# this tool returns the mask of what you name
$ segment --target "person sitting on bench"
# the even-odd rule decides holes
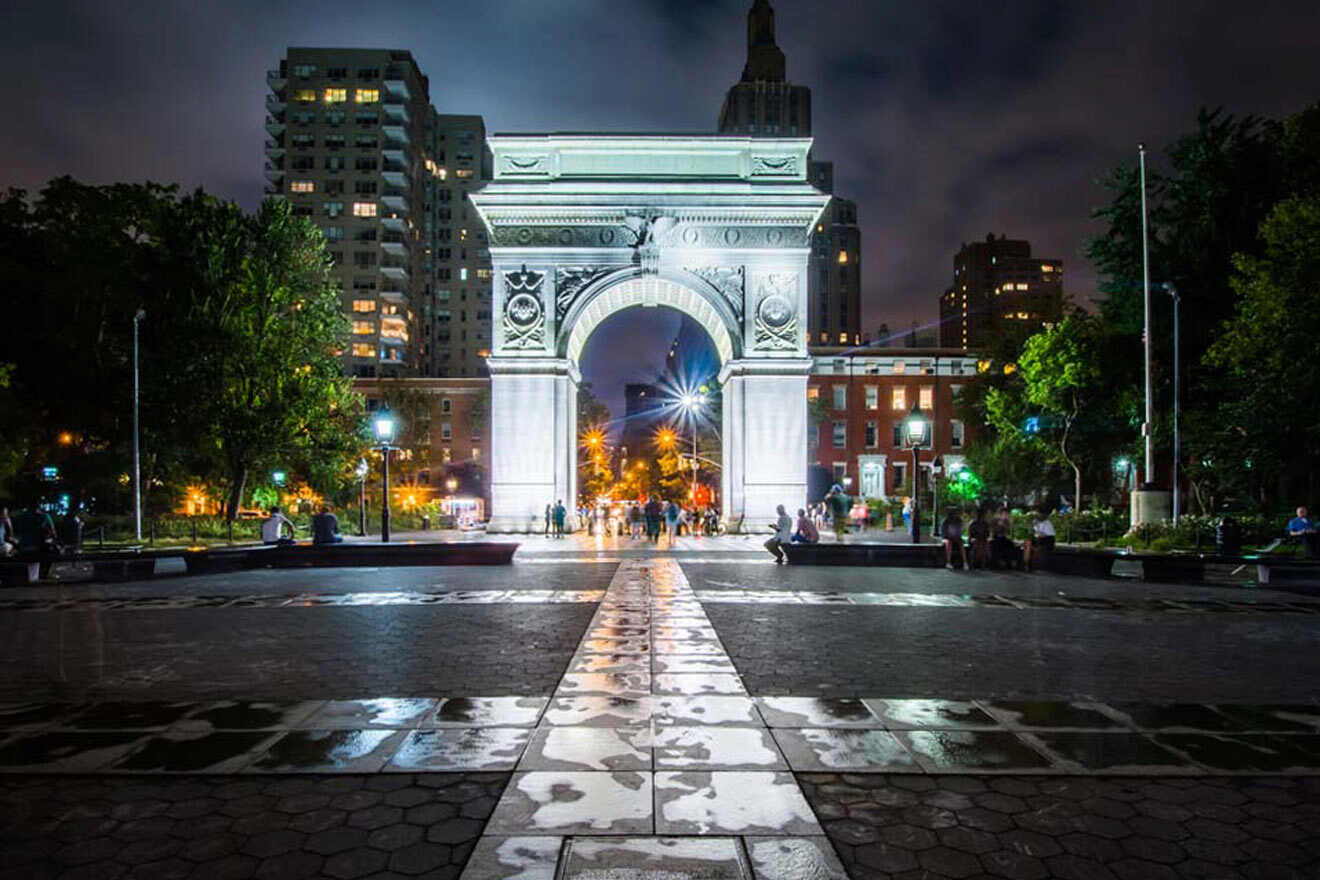
[[[1289,521],[1287,528],[1288,533],[1291,538],[1300,542],[1306,559],[1315,559],[1317,555],[1318,538],[1320,538],[1315,522],[1310,518],[1306,507],[1298,507],[1296,511],[1296,517]]]
[[[343,542],[343,537],[340,532],[337,516],[332,512],[329,505],[323,505],[318,513],[312,517],[311,525],[312,529],[313,545],[337,544]]]
[[[17,554],[18,558],[35,559],[40,561],[39,577],[43,579],[48,578],[54,561],[62,552],[53,521],[49,514],[41,509],[39,501],[34,499],[28,508],[13,518],[13,526],[17,541]]]
[[[272,506],[269,510],[269,515],[261,524],[261,534],[263,543],[267,545],[291,545],[295,543],[296,529],[294,523],[282,514],[279,506]],[[285,537],[282,532],[287,525],[289,534]]]

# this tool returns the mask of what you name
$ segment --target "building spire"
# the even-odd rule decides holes
[[[786,80],[786,63],[784,54],[775,43],[774,11],[768,0],[755,0],[748,14],[748,55],[742,78],[744,82],[761,81],[782,82]]]

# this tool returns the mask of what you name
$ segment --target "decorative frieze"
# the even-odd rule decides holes
[[[523,349],[543,347],[545,342],[545,308],[542,302],[541,293],[546,273],[530,271],[524,265],[521,270],[504,273],[505,291],[505,302],[503,318],[504,349]]]
[[[563,322],[565,316],[583,289],[599,278],[618,268],[617,266],[565,266],[556,269],[555,282],[555,309],[557,326]]]
[[[754,326],[755,336],[754,347],[759,350],[792,350],[798,347],[799,317],[797,313],[797,276],[793,274],[770,273],[764,276],[758,288]]]
[[[674,221],[661,230],[652,224],[638,225],[639,219],[628,218],[632,223],[600,225],[495,225],[492,235],[492,247],[638,248],[651,243],[666,248],[706,249],[748,248],[753,249],[794,247],[799,248],[810,246],[808,232],[804,226],[759,226],[695,225],[681,223],[675,218],[658,218]]]
[[[720,292],[732,309],[737,320],[741,323],[744,313],[745,283],[745,270],[743,266],[727,267],[706,266],[708,267],[689,267],[687,271],[705,280]]]

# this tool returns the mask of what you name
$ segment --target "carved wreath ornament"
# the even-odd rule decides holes
[[[760,287],[760,299],[755,316],[756,347],[762,349],[791,349],[796,347],[798,323],[794,304],[790,296],[796,285],[795,277],[772,274],[766,276]]]
[[[504,347],[512,349],[520,349],[538,347],[544,345],[545,311],[540,298],[540,290],[546,274],[530,271],[524,266],[521,271],[505,273],[506,297],[504,316]]]

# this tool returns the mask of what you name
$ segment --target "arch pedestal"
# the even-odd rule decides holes
[[[491,373],[492,532],[541,532],[547,504],[561,501],[571,509],[577,501],[577,421],[578,361],[590,335],[607,317],[625,308],[663,306],[685,312],[707,330],[721,359],[722,410],[722,517],[730,530],[762,531],[780,503],[792,510],[805,504],[807,419],[806,272],[810,233],[829,200],[805,181],[810,140],[711,137],[530,135],[491,137],[495,182],[470,198],[490,231],[495,321]]]

